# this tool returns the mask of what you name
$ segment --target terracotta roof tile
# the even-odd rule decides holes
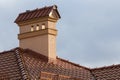
[[[16,49],[11,50],[0,53],[0,80],[11,80],[9,79],[16,80],[24,80],[29,79],[36,80],[34,79],[39,80],[41,77],[41,73],[47,73],[43,75],[45,75],[49,77],[52,76],[53,80],[61,79],[66,80],[120,80],[120,65],[114,65],[106,67],[97,68],[91,69],[85,67],[68,61],[60,58],[57,58],[57,59],[56,63],[50,63],[48,62],[48,58],[43,55],[42,55],[31,50],[27,49],[16,48]],[[50,75],[46,74],[49,73]]]
[[[80,68],[80,67],[85,69],[89,70],[91,69],[84,66],[82,66],[78,64],[74,63],[64,59],[57,57],[57,63],[61,65],[60,63],[63,62],[66,63],[73,65]],[[62,62],[60,62],[60,61],[61,61]]]
[[[73,78],[79,78],[83,80],[91,80],[92,78],[92,76],[89,70],[89,69],[82,67],[66,61],[64,60],[61,61],[61,63],[63,64],[59,65],[59,63],[54,63],[56,64],[50,63],[46,62],[48,61],[41,60],[45,58],[35,57],[35,54],[37,53],[33,52],[24,50],[24,54],[23,55],[26,66],[28,70],[26,71],[28,71],[30,75],[30,79],[39,79],[40,77],[40,73],[41,71],[46,72],[52,73],[56,74],[61,75],[69,76]],[[66,66],[61,65],[64,64],[66,65]],[[72,66],[72,68],[68,68],[71,66]],[[40,55],[42,54],[38,54],[38,56]]]
[[[0,53],[0,80],[7,80],[11,79],[14,80],[18,79],[22,79],[22,78],[19,67],[17,62],[17,58],[16,57],[15,52],[11,51],[10,52],[6,52]]]
[[[92,69],[92,72],[96,79],[99,80],[120,80],[120,64],[116,65],[113,65],[99,68],[96,68]]]
[[[48,62],[48,57],[45,56],[41,54],[36,52],[29,49],[24,49],[24,53],[26,53],[32,55],[32,57],[38,58],[42,60],[40,61]]]
[[[15,21],[16,23],[19,22],[28,20],[32,19],[37,18],[48,16],[49,16],[50,12],[53,10],[55,10],[57,13],[59,17],[60,19],[60,17],[59,13],[57,9],[54,9],[54,7],[58,8],[57,7],[56,5],[53,6],[45,7],[38,9],[38,8],[34,10],[27,10],[26,12],[22,13],[21,12]]]

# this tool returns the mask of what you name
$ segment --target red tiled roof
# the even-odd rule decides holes
[[[39,57],[35,57],[35,55],[32,55],[37,53],[33,52],[32,54],[32,52],[24,50],[23,52],[24,52],[23,56],[27,69],[28,73],[29,71],[30,79],[38,79],[40,77],[40,73],[41,71],[45,72],[54,73],[52,74],[62,75],[69,76],[73,78],[78,78],[84,80],[91,80],[92,78],[92,76],[89,70],[89,69],[86,68],[86,69],[80,66],[74,64],[70,62],[66,62],[68,61],[58,59],[56,63],[55,64],[53,63],[49,63],[44,61],[40,58]]]
[[[33,57],[41,59],[41,61],[48,62],[48,57],[45,56],[41,54],[36,52],[29,49],[24,49],[24,53],[26,53],[32,55]]]
[[[94,70],[100,70],[108,68],[106,69],[111,68],[112,68],[120,66],[120,64],[114,65],[113,63],[113,65],[100,67],[91,69]]]
[[[0,72],[1,76],[0,74],[0,79],[16,79],[14,80],[19,79],[38,79],[36,80],[40,79],[40,74],[41,72],[45,72],[52,73],[58,75],[69,76],[70,79],[67,80],[74,80],[78,79],[79,80],[79,79],[86,80],[90,80],[90,79],[92,76],[90,72],[86,67],[86,69],[80,66],[76,65],[75,64],[59,58],[57,58],[57,63],[53,64],[54,63],[48,63],[48,58],[45,56],[28,49],[14,48],[16,49],[10,50],[12,51],[7,51],[0,54]],[[58,77],[63,78],[65,77],[61,77],[60,76]]]
[[[92,73],[97,80],[120,80],[120,64],[116,65],[113,65],[104,67],[91,69],[92,71]]]
[[[28,20],[32,19],[37,18],[48,16],[49,16],[50,12],[53,10],[55,10],[57,13],[60,19],[59,11],[58,13],[57,6],[55,5],[53,6],[45,7],[38,9],[38,8],[34,10],[27,10],[26,12],[22,13],[21,12],[15,21],[16,23],[19,22]],[[54,8],[55,6],[56,8],[57,9]]]
[[[18,59],[18,56],[15,51],[16,50],[10,50],[12,51],[7,51],[0,53],[0,80],[16,80],[20,79],[18,80],[24,79],[22,75],[22,70],[20,69],[23,69],[24,71],[24,69],[21,62],[20,63],[20,58],[19,60],[20,56]]]
[[[97,80],[120,80],[120,64],[116,65],[113,65],[99,68],[95,68],[91,70],[92,72],[92,73]]]
[[[0,80],[11,80],[9,79],[16,80],[27,80],[25,79],[39,80],[41,76],[41,72],[46,74],[42,74],[42,75],[50,77],[50,75],[53,77],[57,76],[58,74],[58,77],[55,77],[58,78],[66,80],[120,80],[120,65],[113,65],[111,66],[98,68],[90,69],[83,66],[79,65],[76,64],[60,58],[57,58],[56,63],[50,63],[48,62],[48,58],[40,54],[28,49],[15,48],[15,49],[8,51],[0,53]],[[49,75],[46,73],[50,73],[51,74]],[[52,79],[55,80],[57,80],[56,79]]]
[[[77,67],[79,67],[89,70],[91,69],[84,66],[82,66],[78,64],[74,63],[64,59],[57,57],[57,63],[61,62],[59,61],[66,63],[73,65]],[[60,63],[60,65],[61,65],[61,64]]]

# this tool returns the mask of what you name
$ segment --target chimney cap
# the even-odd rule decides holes
[[[49,16],[50,12],[53,10],[55,10],[58,16],[58,18],[62,18],[61,17],[57,9],[57,6],[55,5],[51,6],[46,7],[48,6],[46,6],[42,8],[37,8],[33,10],[26,10],[26,12],[20,13],[18,17],[16,18],[15,23],[16,23],[28,20],[32,19],[37,18],[48,16]],[[31,15],[32,15],[32,16],[31,17]]]

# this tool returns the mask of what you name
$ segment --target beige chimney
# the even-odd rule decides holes
[[[19,46],[24,49],[30,49],[39,53],[46,56],[50,59],[56,59],[56,39],[57,33],[56,24],[58,19],[60,19],[60,16],[56,5],[52,6],[51,6],[38,9],[32,10],[27,10],[26,12],[22,13],[21,12],[15,21],[15,23],[17,23],[19,27],[20,33],[18,35],[19,42]]]

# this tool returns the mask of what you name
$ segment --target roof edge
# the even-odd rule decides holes
[[[108,68],[106,69],[116,67],[120,66],[120,64],[116,64],[114,65],[113,63],[113,65],[101,67],[95,68],[90,69],[92,70],[96,70],[105,69]]]
[[[75,63],[68,60],[67,60],[57,57],[57,59],[58,59],[65,62],[69,63],[75,66],[83,68],[88,70],[92,70],[90,68],[83,66],[80,65]]]

